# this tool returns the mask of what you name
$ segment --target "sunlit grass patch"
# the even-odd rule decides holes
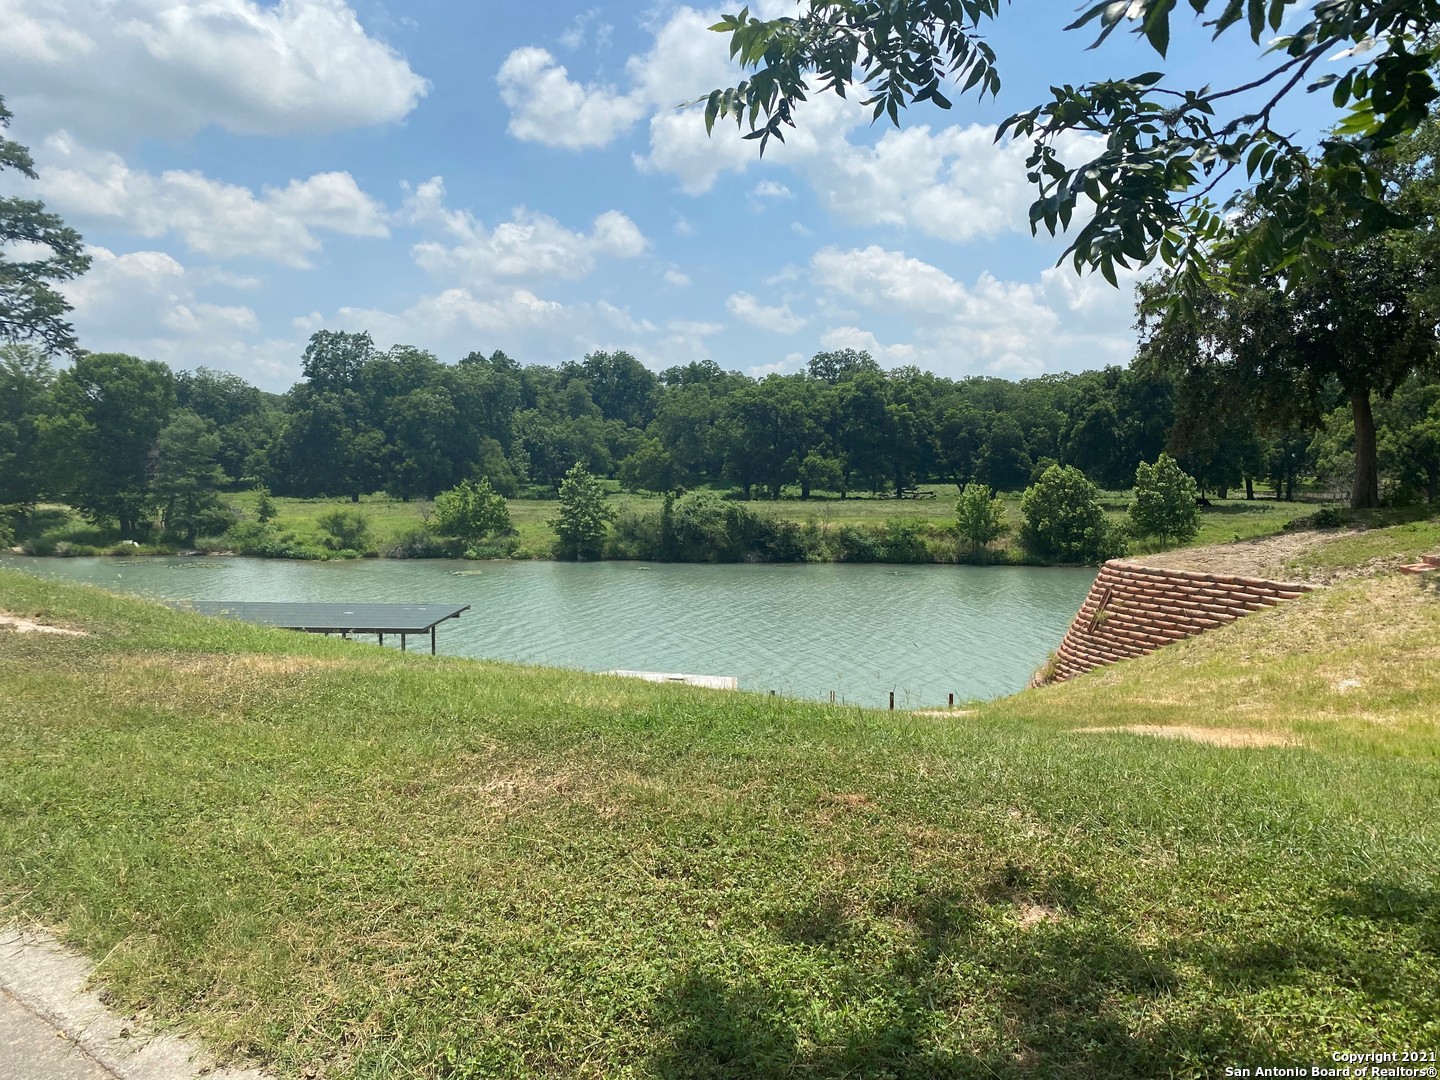
[[[1440,516],[1426,519],[1344,535],[1306,552],[1297,563],[1303,567],[1321,569],[1357,566],[1376,561],[1394,564],[1414,560],[1426,553],[1440,553]]]

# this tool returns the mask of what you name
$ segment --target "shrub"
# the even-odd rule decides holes
[[[1196,483],[1168,454],[1162,453],[1153,465],[1142,462],[1137,466],[1133,502],[1129,509],[1130,528],[1136,536],[1157,536],[1162,546],[1192,540],[1199,530],[1198,489]]]
[[[230,526],[222,538],[227,548],[244,555],[267,558],[312,559],[324,557],[321,553],[301,542],[293,532],[279,530],[272,521],[266,523],[243,521]]]
[[[468,547],[477,545],[488,536],[512,532],[512,524],[505,498],[496,491],[486,478],[476,481],[467,480],[437,496],[434,505],[432,524],[435,530],[443,535],[456,537]]]
[[[985,561],[988,545],[1002,536],[1007,530],[1003,500],[995,496],[987,485],[972,483],[965,485],[957,502],[957,531],[962,544],[968,545],[970,557],[976,561]]]
[[[1076,468],[1069,466],[1051,466],[1022,496],[1021,507],[1024,518],[1021,540],[1032,554],[1047,561],[1069,563],[1094,563],[1124,553],[1124,540],[1107,520],[1099,503],[1099,490]]]
[[[767,516],[755,515],[762,527],[752,544],[752,552],[757,559],[773,562],[804,562],[809,554],[803,529],[795,522],[775,519]]]
[[[370,539],[370,526],[368,518],[360,511],[338,508],[321,515],[316,521],[321,532],[320,543],[329,551],[362,553],[366,550]]]
[[[263,486],[258,489],[258,496],[255,511],[257,520],[263,524],[274,520],[278,512],[268,489]]]
[[[880,539],[874,530],[858,525],[842,525],[837,531],[834,547],[837,561],[848,562],[871,563],[884,561]]]
[[[654,560],[663,559],[662,526],[661,515],[651,511],[635,508],[627,504],[619,511],[606,544],[606,554],[609,558],[627,560]]]
[[[512,537],[499,537],[491,540],[467,547],[464,552],[464,558],[473,560],[507,559],[512,556],[517,546],[517,541]]]
[[[925,537],[926,527],[923,523],[901,519],[887,519],[884,523],[880,546],[882,561],[893,563],[928,563],[933,560]]]
[[[684,561],[737,561],[741,556],[743,531],[754,513],[746,505],[727,502],[710,490],[691,491],[674,501],[671,521],[677,557]],[[732,532],[732,524],[740,527]]]
[[[385,558],[402,559],[446,558],[458,556],[461,550],[459,542],[438,537],[427,528],[419,527],[405,533],[389,548],[384,552]]]

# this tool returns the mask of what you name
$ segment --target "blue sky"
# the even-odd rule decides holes
[[[1254,76],[1257,50],[1240,37],[1215,47],[1196,29],[1182,30],[1166,63],[1126,39],[1087,53],[1087,32],[1062,33],[1072,7],[1051,1],[1007,7],[991,33],[1005,86],[998,102],[961,99],[950,113],[917,106],[898,131],[827,95],[801,112],[801,130],[761,159],[728,128],[707,139],[699,113],[674,106],[733,80],[723,36],[704,30],[722,10],[677,4],[555,3],[520,5],[429,0],[384,4],[363,0],[0,0],[0,89],[16,117],[11,135],[32,147],[42,176],[33,186],[3,177],[8,189],[37,195],[83,232],[96,258],[91,273],[68,289],[84,347],[233,371],[272,391],[294,383],[305,341],[315,328],[369,330],[382,347],[403,341],[450,360],[500,348],[523,362],[556,364],[595,349],[628,349],[654,369],[703,358],[752,374],[795,371],[820,348],[866,347],[887,367],[913,363],[951,377],[982,373],[1016,377],[1127,362],[1133,347],[1131,293],[1053,266],[1064,243],[1028,235],[1022,148],[992,145],[995,122],[1043,98],[1047,84],[1165,68],[1175,85],[1228,84]],[[1283,121],[1303,131],[1329,119],[1315,101],[1296,102]],[[784,0],[761,0],[765,14],[792,9]]]

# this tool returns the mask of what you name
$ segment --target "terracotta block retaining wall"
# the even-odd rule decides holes
[[[1308,585],[1149,567],[1113,559],[1104,565],[1059,648],[1054,678],[1058,682],[1104,665],[1147,654],[1160,647],[1219,626],[1247,614],[1298,597],[1314,588]]]

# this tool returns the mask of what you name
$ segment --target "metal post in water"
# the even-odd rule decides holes
[[[952,691],[948,696],[948,706],[952,708],[954,707],[954,694]]]

